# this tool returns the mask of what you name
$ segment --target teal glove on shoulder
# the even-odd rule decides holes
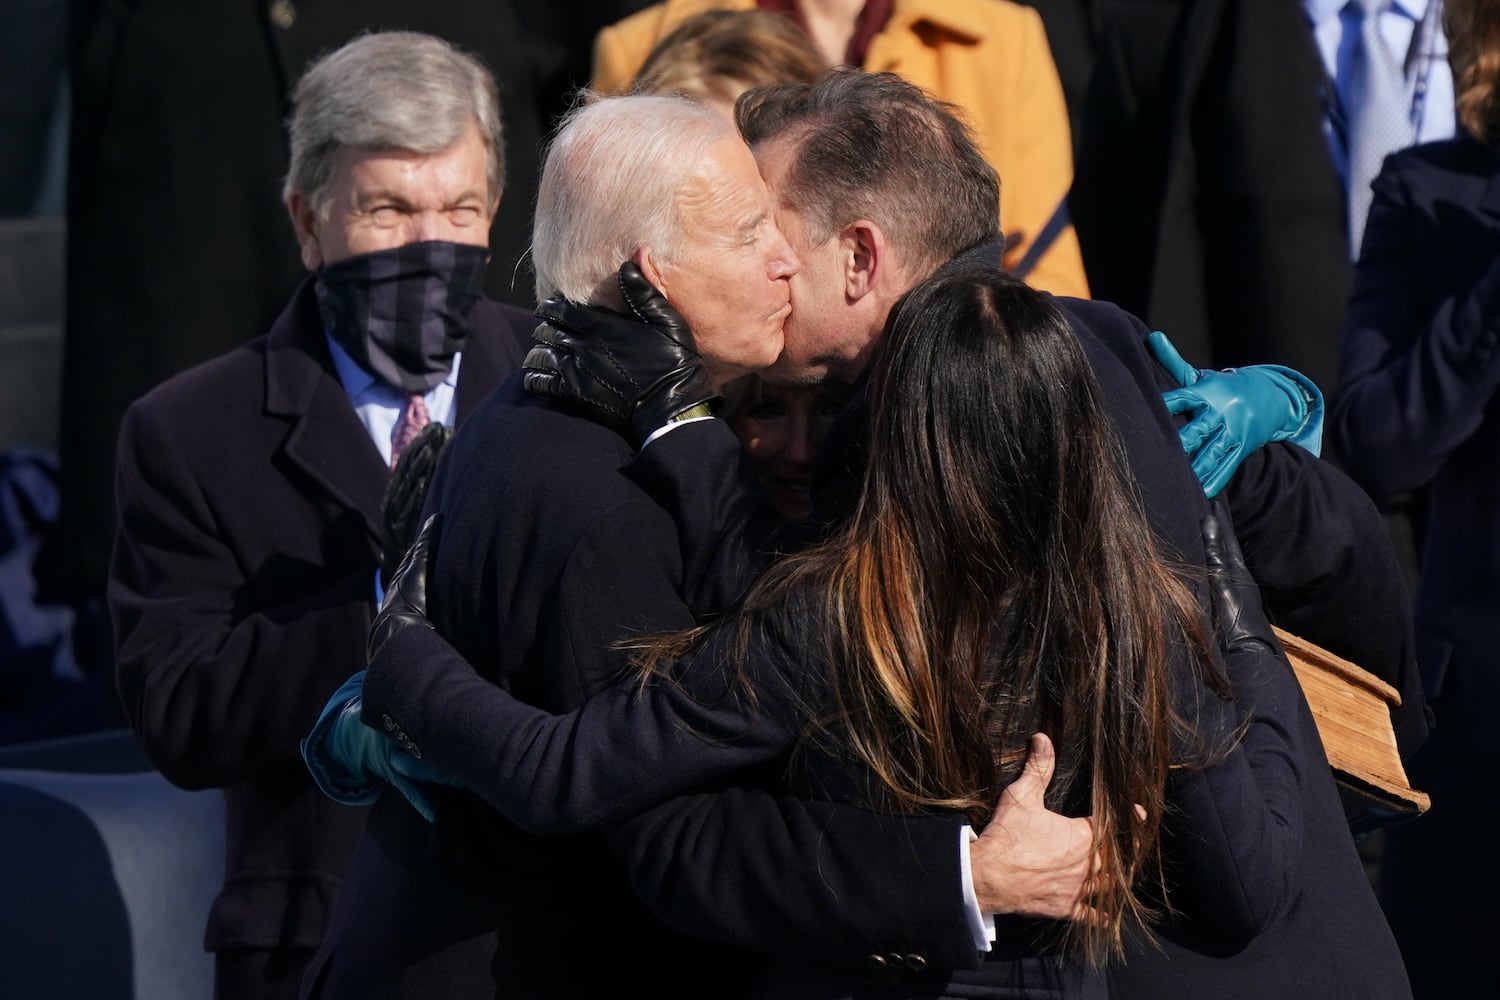
[[[1220,492],[1246,457],[1267,443],[1289,441],[1316,455],[1320,455],[1324,410],[1322,393],[1311,380],[1290,368],[1267,364],[1220,370],[1199,370],[1183,360],[1166,335],[1158,331],[1151,334],[1147,341],[1154,356],[1181,387],[1162,394],[1168,410],[1174,414],[1190,414],[1190,420],[1179,429],[1179,437],[1206,495],[1211,498]]]
[[[394,786],[429,823],[434,819],[433,807],[417,783],[424,782],[459,787],[459,782],[443,774],[400,748],[388,736],[360,722],[361,697],[364,674],[361,670],[344,683],[326,704],[312,731],[301,743],[302,756],[316,783],[326,796],[344,804],[361,805],[375,801],[387,785]]]

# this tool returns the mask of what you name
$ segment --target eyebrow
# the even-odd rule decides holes
[[[485,192],[473,189],[467,189],[445,204],[445,208],[461,207],[464,203],[472,201],[478,203],[482,206],[487,203],[487,193]]]
[[[394,203],[404,208],[409,207],[409,203],[407,199],[398,193],[389,189],[380,188],[362,192],[357,196],[356,203],[359,208],[364,209],[373,203],[386,201]]]
[[[405,210],[410,209],[412,205],[408,198],[393,190],[384,188],[379,188],[363,192],[357,197],[356,205],[363,210],[373,203],[390,202]],[[443,206],[444,210],[460,207],[469,202],[476,202],[482,207],[485,203],[485,195],[476,189],[467,189],[454,198],[445,202]]]

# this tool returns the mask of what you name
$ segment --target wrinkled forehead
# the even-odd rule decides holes
[[[681,221],[687,230],[713,230],[729,239],[744,235],[743,231],[759,225],[775,206],[748,147],[738,137],[713,143],[706,156],[687,172],[678,188],[676,200]]]

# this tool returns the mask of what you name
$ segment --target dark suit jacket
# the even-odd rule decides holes
[[[1488,848],[1487,833],[1500,824],[1500,806],[1491,791],[1500,756],[1493,734],[1500,715],[1500,676],[1495,660],[1500,643],[1500,541],[1494,529],[1500,501],[1500,421],[1494,414],[1494,395],[1500,383],[1500,155],[1493,146],[1465,137],[1399,151],[1387,159],[1374,184],[1374,196],[1345,329],[1339,398],[1329,418],[1330,439],[1355,477],[1378,499],[1413,490],[1427,492],[1430,508],[1416,608],[1419,662],[1436,717],[1433,739],[1409,766],[1413,782],[1433,797],[1429,815],[1389,832],[1383,857],[1382,891],[1419,997],[1459,996],[1488,971],[1489,947],[1498,928],[1494,913],[1475,903],[1500,891],[1493,866],[1472,864]]]
[[[1500,377],[1496,354],[1500,331],[1500,159],[1495,148],[1467,137],[1401,151],[1388,159],[1378,180],[1345,331],[1338,400],[1330,413],[1329,437],[1353,475],[1377,500],[1430,486],[1430,515],[1417,606],[1419,657],[1429,696],[1436,699],[1450,682],[1459,684],[1465,698],[1500,706],[1500,674],[1493,669],[1494,652],[1500,644],[1500,551],[1492,529],[1500,486],[1500,423],[1489,412]]]
[[[1328,392],[1334,385],[1338,338],[1350,282],[1344,196],[1322,132],[1323,67],[1299,0],[1106,0],[1103,35],[1085,107],[1070,206],[1094,297],[1115,302],[1171,336],[1184,355],[1209,368],[1271,361],[1298,368]]]
[[[417,4],[391,0],[298,0],[293,4],[215,0],[72,0],[73,61],[68,203],[67,313],[59,448],[63,466],[61,524],[36,562],[43,589],[62,597],[96,596],[103,586],[115,524],[110,487],[119,422],[128,405],[167,377],[239,346],[267,330],[304,275],[280,193],[290,157],[284,124],[292,89],[308,63],[369,28],[407,28],[445,37],[475,53],[498,79],[508,155],[504,193],[491,233],[492,261],[486,287],[492,297],[530,309],[533,293],[524,269],[513,287],[512,277],[529,241],[530,212],[539,170],[537,149],[543,130],[532,96],[531,67],[508,0],[478,4],[449,0]]]
[[[372,618],[381,498],[389,474],[333,370],[311,284],[307,280],[267,335],[168,381],[129,408],[121,432],[117,492],[122,518],[108,592],[117,636],[118,684],[128,719],[156,767],[184,788],[224,787],[229,810],[225,885],[209,918],[208,948],[316,946],[366,811],[336,805],[315,790],[297,749],[333,689],[364,664],[364,637]],[[485,392],[518,366],[535,320],[519,310],[482,300],[473,313],[473,330],[464,350],[456,402],[458,420],[465,419]]]
[[[615,641],[692,625],[690,606],[723,607],[730,595],[691,579],[680,554],[678,528],[664,510],[622,472],[633,455],[619,435],[525,394],[515,378],[493,395],[451,444],[428,502],[446,516],[432,587],[432,616],[460,651],[369,672],[364,693],[365,720],[384,729],[387,718],[431,758],[454,763],[479,793],[500,768],[486,696],[502,688],[535,705],[565,710],[621,676],[628,655]],[[391,996],[582,995],[631,989],[653,996],[716,995],[732,995],[748,985],[732,953],[665,929],[631,893],[629,873],[596,837],[537,839],[506,823],[474,793],[438,791],[436,823],[429,825],[393,794],[377,802],[349,873],[326,943],[307,976],[308,996],[365,996],[378,986]],[[752,862],[781,872],[740,899],[725,893],[724,908],[737,914],[747,905],[780,933],[830,937],[846,926],[888,928],[890,948],[930,935],[973,950],[960,906],[957,821],[935,818],[876,839],[886,821],[872,815],[863,824],[789,803],[784,817],[777,803],[761,792],[759,812],[728,807],[728,821]],[[918,841],[938,860],[924,871],[912,861]],[[724,885],[719,871],[706,867],[693,873],[706,884]],[[910,898],[908,906],[873,905],[889,892]],[[854,891],[872,872],[891,881]],[[827,927],[828,914],[846,911],[840,928]],[[854,849],[864,838],[881,840],[867,851]],[[684,861],[700,848],[679,844]]]

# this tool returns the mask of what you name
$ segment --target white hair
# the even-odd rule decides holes
[[[549,148],[540,180],[531,249],[538,302],[559,295],[576,302],[597,302],[615,282],[619,266],[647,246],[659,261],[674,260],[682,228],[677,198],[685,182],[700,170],[711,146],[725,137],[739,139],[731,124],[718,113],[696,101],[680,96],[631,95],[596,99],[573,110],[561,124]]]
[[[315,212],[326,218],[335,177],[337,154],[343,147],[436,154],[451,148],[473,124],[478,126],[486,148],[488,196],[493,200],[501,195],[504,177],[503,134],[495,81],[481,62],[440,38],[416,32],[393,31],[364,34],[314,62],[298,81],[290,122],[291,164],[283,189],[284,200],[297,191],[307,197]]]

